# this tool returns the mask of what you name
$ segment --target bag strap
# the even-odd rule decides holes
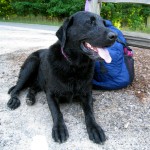
[[[117,39],[116,41],[120,43],[124,46],[124,54],[128,56],[133,57],[133,50],[127,45],[128,44],[124,42],[118,38]]]
[[[120,43],[130,51],[132,51],[132,49],[127,45],[128,44],[124,42],[118,38],[115,40]]]

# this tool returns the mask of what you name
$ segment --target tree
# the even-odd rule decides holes
[[[10,4],[11,1],[9,0],[1,0],[0,3],[0,17],[3,17],[3,19],[8,19],[11,14],[12,16],[13,10]]]

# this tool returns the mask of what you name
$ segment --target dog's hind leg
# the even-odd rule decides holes
[[[35,97],[38,92],[42,90],[35,84],[33,84],[35,85],[30,88],[29,89],[26,97],[26,101],[27,105],[31,106],[32,105],[34,104],[36,100]]]
[[[27,58],[27,59],[21,68],[19,76],[17,83],[14,87],[10,88],[9,92],[11,95],[11,97],[7,104],[8,107],[12,109],[16,109],[20,105],[20,101],[18,97],[19,94],[21,90],[33,84],[33,82],[36,78],[38,70],[40,60],[39,62],[39,60],[38,56],[34,56],[33,53],[31,56]]]

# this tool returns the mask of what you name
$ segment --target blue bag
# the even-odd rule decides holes
[[[131,84],[134,78],[134,64],[133,53],[131,49],[126,45],[126,41],[122,33],[119,29],[115,28],[110,21],[106,20],[106,27],[107,27],[118,35],[118,39],[116,41],[112,46],[108,48],[108,50],[112,59],[112,62],[108,64],[105,62],[96,61],[95,64],[95,68],[93,80],[93,87],[94,89],[109,90],[115,90],[120,89],[126,87],[130,84]]]

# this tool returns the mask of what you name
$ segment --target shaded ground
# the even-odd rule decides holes
[[[129,89],[133,90],[135,94],[139,99],[141,101],[145,101],[149,97],[150,93],[150,50],[147,49],[133,48],[135,53],[135,79],[132,85],[127,89]]]
[[[70,136],[67,142],[63,144],[59,144],[54,142],[51,136],[52,122],[51,114],[50,114],[44,93],[39,93],[37,96],[37,101],[35,105],[30,107],[26,105],[25,101],[26,91],[23,91],[20,96],[21,101],[21,105],[18,109],[11,111],[7,108],[6,104],[9,98],[7,92],[10,87],[15,84],[18,74],[21,65],[27,56],[38,48],[43,48],[47,47],[56,40],[50,31],[45,30],[29,29],[7,26],[0,26],[1,33],[0,36],[0,46],[1,50],[0,55],[0,118],[0,149],[3,150],[55,150],[88,150],[86,149],[95,150],[149,150],[150,144],[150,77],[150,50],[141,49],[137,48],[133,48],[135,52],[135,79],[132,85],[125,89],[110,92],[94,91],[94,96],[96,100],[94,104],[95,116],[97,121],[105,131],[108,139],[104,145],[98,145],[91,142],[88,138],[87,132],[85,127],[83,111],[78,103],[61,105],[61,109],[64,115],[64,117]]]

